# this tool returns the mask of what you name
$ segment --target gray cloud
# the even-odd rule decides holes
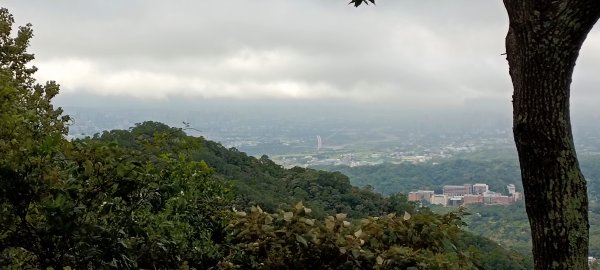
[[[124,95],[151,99],[178,96],[210,98],[289,98],[312,99],[320,98],[393,101],[399,104],[458,104],[475,99],[510,100],[511,86],[503,53],[507,19],[501,1],[462,0],[458,1],[402,1],[380,0],[376,6],[355,9],[346,5],[346,1],[316,0],[283,0],[173,1],[143,0],[127,1],[105,0],[84,1],[68,0],[46,1],[41,0],[25,1],[9,0],[5,3],[20,24],[32,21],[36,36],[31,49],[36,54],[40,80],[54,79],[59,81],[67,93],[88,92],[109,95]],[[597,95],[596,87],[600,81],[593,71],[600,63],[600,35],[596,29],[586,42],[574,81],[574,101]]]

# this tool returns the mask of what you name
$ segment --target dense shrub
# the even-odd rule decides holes
[[[470,269],[475,267],[470,260],[470,251],[460,250],[455,246],[463,232],[459,229],[461,212],[437,215],[427,211],[411,215],[407,212],[401,215],[390,214],[379,217],[373,217],[352,221],[348,220],[345,213],[327,217],[323,220],[316,220],[311,217],[311,209],[305,207],[302,203],[298,203],[292,211],[287,212],[283,211],[273,214],[265,212],[260,207],[254,207],[248,212],[236,212],[236,217],[229,226],[231,233],[231,243],[230,254],[219,263],[220,269]]]

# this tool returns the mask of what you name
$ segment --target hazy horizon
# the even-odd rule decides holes
[[[72,0],[44,1],[40,0],[24,1],[8,0],[4,4],[14,16],[17,25],[33,23],[34,35],[30,50],[36,57],[34,63],[40,70],[35,74],[39,81],[56,80],[61,86],[61,92],[54,100],[55,105],[65,107],[66,113],[78,113],[74,121],[86,121],[81,111],[108,112],[118,122],[101,128],[124,128],[133,121],[160,120],[172,123],[209,121],[205,117],[215,117],[230,124],[257,123],[261,125],[296,124],[304,127],[355,128],[377,127],[404,130],[412,128],[445,131],[510,130],[512,118],[511,85],[504,53],[504,39],[508,23],[501,1],[461,0],[457,2],[379,1],[377,6],[354,8],[341,1],[308,0],[267,0],[253,3],[241,0],[201,2],[182,0],[165,5],[163,1],[133,1],[97,0],[84,2]],[[582,130],[597,130],[594,123],[599,120],[600,80],[593,67],[600,65],[600,32],[594,28],[584,44],[573,80],[571,113],[576,136]]]

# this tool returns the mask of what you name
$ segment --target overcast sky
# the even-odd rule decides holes
[[[80,93],[155,99],[183,98],[194,99],[224,98],[247,99],[326,99],[394,102],[401,105],[458,105],[475,100],[497,100],[509,103],[512,90],[504,53],[504,39],[508,23],[501,0],[465,0],[443,1],[403,0],[377,0],[377,6],[354,8],[347,5],[348,0],[177,0],[173,1],[155,0],[7,0],[2,3],[15,17],[18,25],[32,22],[35,35],[31,48],[36,57],[35,65],[39,67],[38,78],[42,80],[56,80],[61,84],[63,93]],[[599,103],[600,32],[596,27],[585,42],[576,70],[572,95],[575,102]]]

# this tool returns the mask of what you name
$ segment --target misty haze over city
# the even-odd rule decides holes
[[[366,136],[372,130],[385,129],[400,140],[409,134],[498,132],[511,139],[511,85],[504,53],[504,39],[508,21],[501,3],[497,1],[424,2],[420,1],[381,1],[375,8],[363,9],[349,8],[334,1],[212,1],[206,2],[180,1],[168,6],[161,1],[58,1],[6,1],[19,23],[27,21],[34,25],[36,37],[32,43],[39,80],[57,80],[61,85],[61,93],[55,102],[75,118],[70,132],[75,136],[90,135],[107,129],[128,127],[143,120],[163,121],[175,125],[187,122],[202,135],[255,154],[262,154],[233,141],[244,141],[241,126],[248,126],[246,134],[250,137],[261,135],[267,141],[277,141],[284,137],[304,138],[306,147],[313,147],[319,135],[365,132],[354,140],[358,144],[378,136]],[[576,142],[592,136],[600,111],[595,104],[600,98],[600,77],[594,75],[594,67],[600,63],[600,34],[596,29],[589,36],[582,50],[573,82],[572,109]],[[331,137],[325,144],[331,146],[339,138]],[[88,122],[102,118],[106,120],[90,126]]]

